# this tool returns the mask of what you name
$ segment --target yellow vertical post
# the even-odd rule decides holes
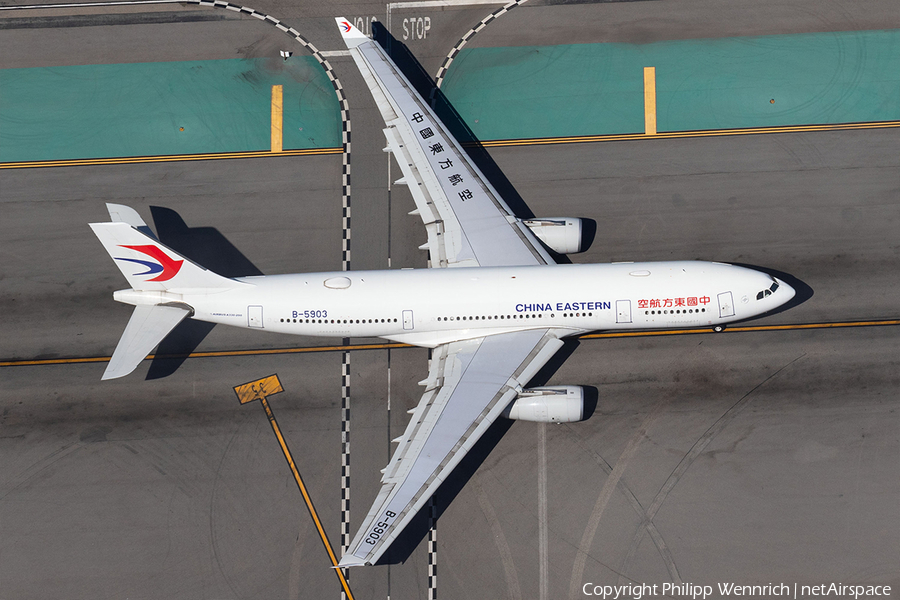
[[[644,67],[644,102],[645,124],[645,135],[657,135],[656,97],[655,67]]]
[[[282,152],[283,148],[283,85],[273,85],[271,99],[271,152]]]

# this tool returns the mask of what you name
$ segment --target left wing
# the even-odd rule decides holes
[[[427,103],[422,99],[381,46],[363,34],[345,19],[336,18],[344,40],[374,98],[386,125],[387,150],[393,153],[404,176],[396,183],[406,183],[416,204],[416,211],[424,221],[428,238],[425,248],[429,250],[431,267],[488,266],[516,266],[554,264],[553,259],[531,231],[513,212],[459,145]]]
[[[564,345],[555,330],[543,328],[502,334],[440,345],[434,350],[425,391],[399,443],[384,473],[381,490],[347,551],[339,563],[340,568],[374,564],[475,443],[535,374]]]

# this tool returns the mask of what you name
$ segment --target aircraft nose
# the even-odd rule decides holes
[[[778,283],[779,287],[776,293],[781,297],[781,304],[785,303],[789,301],[796,295],[796,291],[793,287],[786,283],[782,280],[775,278],[776,282]]]

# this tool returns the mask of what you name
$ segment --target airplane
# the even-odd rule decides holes
[[[718,262],[688,261],[594,264],[556,264],[549,249],[561,255],[582,251],[582,220],[575,218],[519,219],[383,49],[343,18],[336,19],[341,35],[384,117],[387,149],[394,156],[412,196],[427,231],[428,269],[324,272],[228,278],[215,274],[162,244],[132,207],[107,204],[111,222],[90,225],[131,286],[113,293],[114,300],[136,306],[102,379],[126,376],[185,318],[232,326],[308,336],[377,337],[433,349],[424,392],[383,473],[381,489],[338,567],[374,565],[486,430],[498,418],[553,423],[581,421],[585,417],[583,388],[574,385],[527,388],[529,381],[564,344],[563,339],[593,331],[710,327],[720,332],[728,323],[761,315],[782,306],[796,294],[783,280],[754,269]]]

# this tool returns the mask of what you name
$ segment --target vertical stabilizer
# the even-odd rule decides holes
[[[142,291],[154,291],[198,289],[232,289],[247,285],[235,280],[218,275],[190,261],[126,221],[105,223],[92,223],[90,226],[127,280],[132,289]]]

